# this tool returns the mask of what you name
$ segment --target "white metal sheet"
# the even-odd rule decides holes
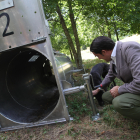
[[[0,47],[0,51],[5,51],[3,50],[11,49],[17,47],[22,46],[33,43],[35,39],[35,41],[37,41],[42,38],[48,35],[47,34],[44,18],[44,17],[42,13],[42,8],[40,5],[40,4],[39,0],[14,0],[14,7],[5,9],[5,10],[0,11],[0,42],[1,46]]]
[[[0,10],[3,10],[14,6],[14,4],[13,0],[0,0]]]

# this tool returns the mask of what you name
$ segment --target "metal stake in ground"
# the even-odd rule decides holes
[[[88,91],[88,93],[90,101],[93,114],[92,118],[94,122],[95,121],[97,120],[101,117],[99,117],[99,112],[98,114],[97,109],[93,99],[92,90],[90,84],[90,76],[87,72],[86,74],[83,74],[83,79],[85,80],[87,89]]]

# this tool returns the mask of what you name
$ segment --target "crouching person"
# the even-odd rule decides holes
[[[114,86],[111,90],[104,93],[103,92],[102,98],[105,102],[112,103],[116,111],[117,111],[121,114],[132,119],[139,120],[140,122],[140,55],[140,45],[136,42],[131,41],[127,42],[119,42],[121,41],[116,42],[116,44],[109,38],[104,36],[100,36],[96,38],[95,38],[92,43],[90,47],[90,51],[96,56],[100,59],[105,59],[108,63],[110,60],[110,68],[108,73],[104,79],[101,84],[101,88],[106,88],[114,79],[116,77],[123,81],[125,83],[121,86]],[[99,93],[100,89],[100,88],[97,89],[92,91],[92,92],[94,96]]]

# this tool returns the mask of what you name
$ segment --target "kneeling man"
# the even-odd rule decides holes
[[[127,42],[122,42],[118,41],[115,45],[114,41],[107,37],[103,36],[98,36],[100,37],[95,38],[92,43],[90,47],[90,51],[96,56],[100,59],[105,59],[108,63],[110,60],[110,68],[108,73],[100,85],[103,89],[107,87],[114,79],[116,77],[123,81],[125,83],[121,86],[117,86],[113,87],[110,91],[105,92],[102,97],[104,101],[109,102],[107,103],[112,103],[116,111],[120,112],[119,113],[132,119],[139,120],[140,122],[140,44],[136,42],[131,41]],[[100,88],[97,89],[92,91],[93,95],[97,95],[100,90]]]

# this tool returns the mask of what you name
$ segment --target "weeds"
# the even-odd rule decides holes
[[[91,114],[91,112],[90,103],[89,105],[87,94],[82,93],[84,92],[81,92],[77,93],[70,95],[66,97],[66,101],[68,105],[69,113],[73,118],[74,116],[74,121],[79,122],[80,124],[81,120],[80,122],[81,117]]]

